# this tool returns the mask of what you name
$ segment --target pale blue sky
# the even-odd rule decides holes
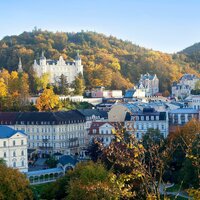
[[[141,46],[171,53],[178,51],[195,43],[200,41],[200,0],[0,0],[0,39],[7,35],[13,35],[22,33],[24,31],[32,31],[35,25],[43,30],[71,32],[74,31],[88,30],[103,33],[107,35],[112,35],[125,40],[129,40]]]

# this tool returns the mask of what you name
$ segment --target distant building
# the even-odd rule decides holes
[[[190,74],[184,74],[179,80],[178,82],[174,82],[172,86],[172,96],[184,99],[185,98],[191,94],[191,89],[192,91],[195,87],[196,82],[199,80],[200,80],[196,75]]]
[[[179,108],[181,109],[177,109],[169,111],[169,125],[172,126],[178,126],[183,125],[190,121],[192,118],[199,119],[199,111],[195,109],[191,108]]]
[[[45,57],[43,52],[42,55],[38,63],[35,59],[33,66],[34,71],[36,72],[39,77],[40,77],[45,73],[49,73],[50,77],[50,83],[54,84],[55,83],[58,81],[62,74],[66,77],[69,84],[71,84],[80,73],[83,74],[83,66],[81,63],[81,59],[78,52],[74,62],[66,62],[61,55],[58,61],[56,61],[48,59]]]
[[[107,146],[111,143],[112,139],[114,139],[113,131],[115,130],[115,125],[109,122],[93,122],[91,126],[89,131],[90,141],[95,138],[96,139],[100,140],[105,145],[103,146]]]
[[[135,135],[137,139],[141,139],[142,137],[150,128],[157,129],[159,130],[161,134],[163,134],[164,137],[167,137],[169,131],[168,122],[168,113],[166,112],[158,112],[153,108],[142,108],[144,109],[136,112],[132,112],[130,115],[130,121],[128,118],[127,121],[125,123],[127,130],[132,131]]]
[[[192,95],[188,96],[185,100],[188,107],[191,108],[195,109],[200,110],[200,95]]]
[[[141,74],[140,81],[139,79],[138,89],[143,89],[145,91],[145,95],[148,96],[153,96],[159,92],[159,80],[156,74],[152,75],[151,76],[148,72],[147,74]]]
[[[122,98],[122,91],[120,90],[105,90],[105,88],[103,87],[97,87],[93,89],[92,89],[91,93],[91,97],[94,98]]]
[[[24,132],[16,130],[13,129],[7,126],[0,126],[0,158],[1,158],[6,161],[7,166],[10,167],[18,169],[22,172],[27,172],[28,170],[28,166],[27,157],[28,159],[27,150],[27,136]]]

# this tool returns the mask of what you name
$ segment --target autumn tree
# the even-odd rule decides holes
[[[48,88],[44,89],[43,93],[41,94],[37,100],[36,104],[36,108],[40,111],[50,111],[59,109],[61,104],[60,104],[59,100],[59,96],[54,94],[52,86],[51,88]]]
[[[5,200],[14,200],[12,199],[22,200],[26,199],[29,200],[33,199],[33,195],[28,181],[24,174],[20,173],[18,170],[6,167],[6,165],[2,164],[0,164],[0,199]]]
[[[119,199],[120,195],[119,185],[116,181],[116,176],[112,172],[107,170],[102,164],[98,163],[94,163],[90,161],[91,162],[84,162],[78,163],[74,169],[67,172],[65,176],[58,180],[57,180],[55,184],[49,185],[42,193],[42,198],[47,199],[65,199],[88,200],[101,199],[110,200]]]

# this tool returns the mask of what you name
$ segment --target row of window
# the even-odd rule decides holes
[[[80,130],[84,130],[84,126],[78,125],[76,126],[68,126],[64,128],[59,128],[58,131],[60,132],[69,131]],[[51,128],[47,127],[49,128],[27,128],[27,133],[35,132],[39,132],[46,133],[51,132]],[[15,129],[20,130],[26,131],[25,130],[25,128],[21,127],[23,128],[18,128],[18,127]],[[57,132],[56,128],[53,128],[53,131],[54,133]]]
[[[60,140],[68,139],[76,137],[84,137],[84,133],[83,132],[79,133],[75,132],[77,133],[73,134],[59,135],[57,138],[54,134],[53,138],[49,135],[40,135],[42,136],[38,135],[28,135],[28,139],[31,140],[29,139],[36,140],[34,139],[41,140],[39,139],[48,140],[54,139],[53,140],[59,139]]]
[[[17,152],[13,151],[13,157],[16,157],[16,153]],[[7,156],[7,153],[5,151],[4,153],[4,158],[8,157]],[[25,154],[23,150],[21,152],[21,156],[24,156]]]
[[[160,130],[164,130],[165,129],[165,125],[164,124],[158,125],[160,124],[153,124],[155,125],[149,124],[137,124],[135,128],[138,130],[146,130],[150,128],[159,129]]]
[[[53,125],[58,124],[54,121],[51,122],[47,121],[40,121],[42,122],[34,121],[26,121],[28,122],[22,121],[16,121],[15,124],[19,124],[23,125],[27,124],[28,125],[48,125],[52,124]],[[68,121],[62,121],[57,123],[60,124],[71,124],[78,123],[82,123],[85,121],[83,120],[70,120]],[[14,123],[11,121],[1,121],[2,126],[3,125],[6,124],[6,125],[10,124],[10,125]]]
[[[6,147],[7,147],[7,141],[3,141],[3,146]],[[14,139],[12,145],[15,146],[16,146],[16,141]],[[24,140],[21,140],[21,145],[24,145]]]
[[[137,120],[136,121],[142,120],[140,121],[147,121],[152,120],[150,121],[159,120],[159,116],[132,116],[131,119],[133,121]]]

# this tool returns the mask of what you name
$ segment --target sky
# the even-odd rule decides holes
[[[86,31],[94,31],[108,35],[112,35],[124,40],[128,40],[136,44],[144,47],[169,53],[174,53],[194,44],[195,43],[200,41],[200,0],[0,0],[0,39],[7,35],[17,35],[25,31],[32,31],[35,27],[51,31],[76,32],[83,30]]]

